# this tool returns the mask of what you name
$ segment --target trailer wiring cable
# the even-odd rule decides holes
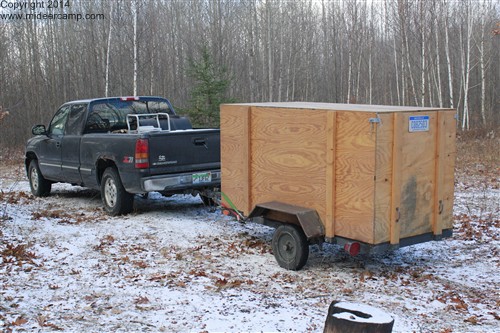
[[[234,215],[240,223],[245,223],[248,221],[247,217],[246,217],[239,211],[231,200],[224,192],[220,191],[220,197],[226,201],[227,205],[220,200],[219,204],[223,211],[223,213],[227,212],[230,214]]]

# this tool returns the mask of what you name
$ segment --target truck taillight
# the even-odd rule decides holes
[[[148,139],[137,139],[135,149],[135,168],[141,169],[148,168],[149,168],[149,143]]]

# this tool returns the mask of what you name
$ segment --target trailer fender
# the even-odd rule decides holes
[[[324,226],[316,210],[299,206],[284,203],[275,201],[257,204],[247,218],[263,217],[261,223],[272,227],[276,227],[283,223],[294,224],[301,227],[308,241],[317,241],[322,242],[325,236],[325,231]]]

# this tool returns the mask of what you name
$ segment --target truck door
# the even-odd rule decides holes
[[[47,132],[47,138],[41,142],[40,147],[39,166],[44,177],[53,180],[61,180],[62,173],[61,162],[61,150],[62,140],[67,119],[71,105],[63,105],[56,113],[52,119]]]
[[[73,104],[69,111],[63,137],[62,136],[61,151],[61,155],[62,177],[64,181],[75,184],[81,184],[80,165],[80,143],[85,121],[86,109],[87,109],[86,104]]]

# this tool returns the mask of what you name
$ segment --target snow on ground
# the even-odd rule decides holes
[[[0,169],[0,331],[132,332],[243,332],[322,332],[329,304],[335,299],[371,305],[387,312],[395,318],[394,332],[500,332],[500,192],[497,178],[479,182],[471,180],[457,182],[454,237],[447,240],[416,245],[381,255],[350,257],[337,246],[312,247],[308,263],[302,271],[294,272],[282,269],[275,263],[270,244],[273,230],[253,223],[242,224],[217,212],[210,212],[197,197],[177,196],[165,198],[155,192],[147,199],[136,197],[135,213],[121,217],[109,217],[102,211],[99,192],[63,184],[53,185],[52,196],[37,199],[31,195],[21,166]]]

